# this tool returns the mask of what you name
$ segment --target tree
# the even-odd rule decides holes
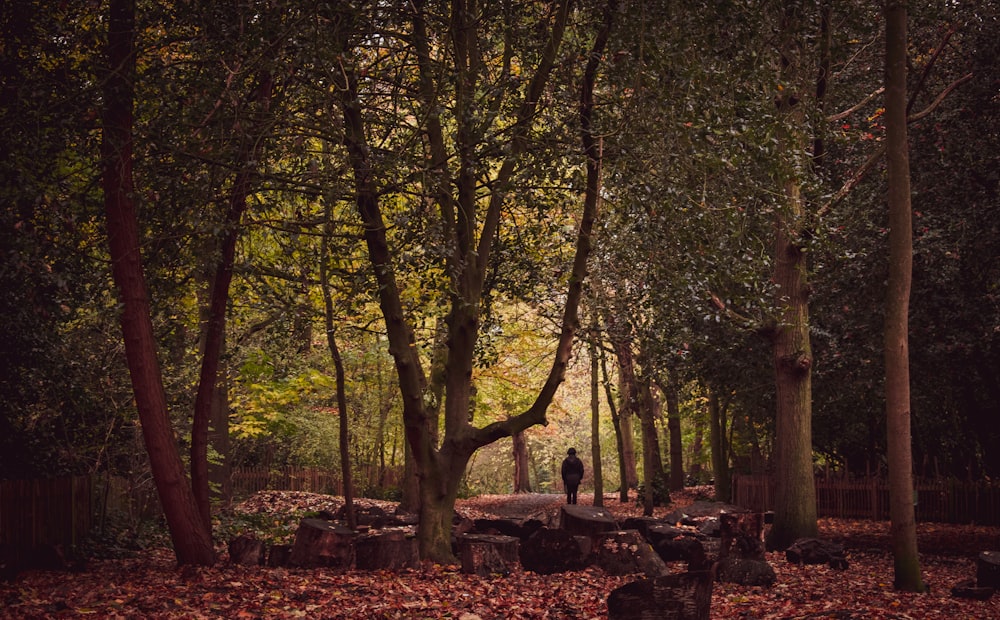
[[[213,565],[215,556],[209,524],[201,516],[175,444],[170,424],[150,314],[150,305],[142,267],[139,235],[135,211],[132,166],[132,134],[135,67],[135,0],[113,0],[110,5],[107,60],[108,68],[104,90],[102,161],[108,238],[114,277],[122,304],[121,321],[129,369],[150,463],[179,564]]]
[[[885,328],[885,384],[891,532],[895,573],[894,585],[897,589],[919,592],[925,589],[920,573],[913,494],[910,415],[908,320],[913,255],[907,124],[907,11],[905,2],[889,0],[883,5],[886,24],[885,63],[885,104],[889,226],[889,272],[886,299]]]
[[[429,19],[427,3],[415,2],[411,14],[412,40],[417,62],[419,86],[426,120],[421,128],[427,143],[429,191],[441,213],[440,223],[447,243],[444,255],[449,284],[448,339],[443,417],[444,433],[437,446],[436,421],[430,418],[425,400],[427,381],[393,267],[385,219],[376,184],[376,171],[362,106],[362,79],[356,61],[359,55],[358,42],[348,35],[340,42],[346,58],[336,75],[344,126],[344,142],[354,179],[354,196],[379,293],[379,299],[402,394],[404,426],[417,468],[421,494],[419,540],[422,557],[440,561],[452,559],[450,536],[453,507],[462,475],[472,454],[480,447],[545,421],[545,412],[564,374],[578,322],[577,315],[597,205],[596,195],[589,183],[555,356],[549,376],[531,408],[516,416],[478,428],[470,423],[476,343],[479,336],[485,277],[515,171],[526,151],[528,134],[534,123],[570,17],[569,3],[557,3],[543,20],[548,26],[524,94],[508,120],[507,138],[485,198],[478,197],[483,153],[481,113],[498,104],[480,101],[484,64],[487,36],[481,31],[489,22],[474,4],[457,3],[444,20],[449,26],[442,38],[455,65],[445,72],[454,88],[453,134],[446,141],[436,81],[442,71],[427,27],[439,21]],[[603,50],[595,45],[592,62],[597,63]],[[504,14],[505,26],[513,26],[513,14]],[[343,12],[335,17],[349,22],[355,17]],[[454,144],[455,159],[447,153],[448,144]],[[458,167],[449,171],[449,161]]]
[[[807,255],[800,236],[806,207],[802,189],[803,182],[795,171],[798,166],[797,155],[804,147],[801,133],[805,116],[799,101],[803,93],[799,86],[804,60],[800,49],[798,8],[789,4],[782,19],[779,79],[780,90],[776,96],[779,115],[788,119],[779,143],[780,155],[784,160],[780,177],[783,204],[775,213],[773,251],[776,306],[779,310],[772,333],[776,394],[775,452],[774,457],[775,487],[774,523],[768,535],[769,548],[783,549],[799,538],[815,536],[817,531],[815,486],[812,453],[812,374],[813,358],[809,330],[807,267]]]

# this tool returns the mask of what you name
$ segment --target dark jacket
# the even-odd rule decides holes
[[[579,484],[582,479],[584,472],[584,466],[582,461],[574,454],[566,457],[562,463],[561,474],[564,484],[571,486]]]

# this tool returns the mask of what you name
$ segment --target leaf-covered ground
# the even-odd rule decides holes
[[[426,565],[416,571],[383,572],[250,568],[230,565],[224,556],[216,567],[176,569],[171,551],[154,547],[127,559],[91,560],[83,572],[28,571],[11,583],[0,584],[0,618],[66,618],[86,616],[104,618],[341,618],[578,619],[605,618],[607,593],[634,578],[607,576],[597,569],[546,576],[521,571],[505,577],[483,578],[461,574],[455,566]],[[1000,595],[984,602],[952,598],[949,591],[955,583],[975,576],[975,553],[1000,547],[1000,528],[923,524],[919,526],[923,573],[932,590],[926,594],[903,594],[892,589],[892,558],[888,551],[888,524],[859,521],[822,520],[822,535],[845,542],[850,569],[836,572],[824,566],[800,567],[786,563],[782,554],[768,555],[779,581],[768,590],[716,583],[712,600],[712,619],[811,619],[866,620],[979,619],[1000,618]],[[262,521],[278,524],[304,512],[339,508],[338,498],[303,493],[270,492],[259,494],[238,508]],[[561,503],[561,496],[529,495],[521,496],[488,496],[459,501],[458,510],[469,516],[551,514]],[[642,513],[633,500],[625,504],[609,498],[605,507],[620,519]],[[673,509],[693,501],[693,493],[675,494]],[[591,503],[592,497],[581,495],[581,503]],[[660,517],[669,509],[657,508]]]

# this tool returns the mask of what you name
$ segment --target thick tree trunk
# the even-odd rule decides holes
[[[780,153],[788,162],[783,173],[782,188],[784,204],[776,213],[774,225],[773,274],[779,312],[772,335],[776,393],[775,456],[775,490],[774,523],[769,533],[768,543],[771,548],[783,549],[799,538],[817,536],[816,499],[812,457],[812,411],[811,372],[813,363],[809,330],[807,270],[806,254],[799,244],[798,233],[805,211],[799,178],[792,161],[803,148],[799,127],[804,125],[804,115],[796,100],[799,95],[795,87],[801,73],[796,8],[788,4],[782,26],[783,35],[780,81],[787,86],[778,94],[778,112],[787,118],[788,127],[779,144]]]
[[[768,545],[774,549],[783,549],[799,538],[817,536],[816,499],[812,455],[811,407],[811,378],[812,356],[809,335],[805,255],[801,248],[791,240],[783,222],[776,227],[776,261],[774,278],[784,312],[777,325],[773,345],[777,405],[774,449],[775,465],[775,488],[774,523],[769,535]],[[786,188],[786,198],[797,205],[801,202],[798,186],[790,183]]]
[[[902,590],[920,592],[925,590],[920,571],[913,500],[910,410],[910,388],[908,342],[908,312],[912,273],[912,232],[906,108],[907,14],[905,1],[887,0],[884,10],[886,21],[885,114],[887,137],[889,236],[889,270],[885,317],[885,383],[891,532],[895,573],[894,587]]]
[[[184,471],[169,419],[151,318],[149,301],[141,261],[139,233],[134,202],[132,129],[135,70],[134,42],[135,0],[111,0],[108,40],[109,72],[104,82],[104,95],[102,157],[104,199],[111,260],[122,306],[121,320],[127,361],[152,473],[179,564],[213,565],[216,560],[210,531],[199,510]]]

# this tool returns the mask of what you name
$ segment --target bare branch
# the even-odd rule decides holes
[[[831,122],[835,122],[843,119],[849,116],[880,95],[884,92],[884,87],[880,87],[868,95],[861,101],[847,110],[841,112],[827,117],[827,120]]]
[[[936,97],[934,101],[923,110],[915,114],[912,114],[907,117],[907,123],[913,123],[927,116],[933,112],[950,93],[964,83],[972,80],[974,74],[970,72],[950,84]]]

